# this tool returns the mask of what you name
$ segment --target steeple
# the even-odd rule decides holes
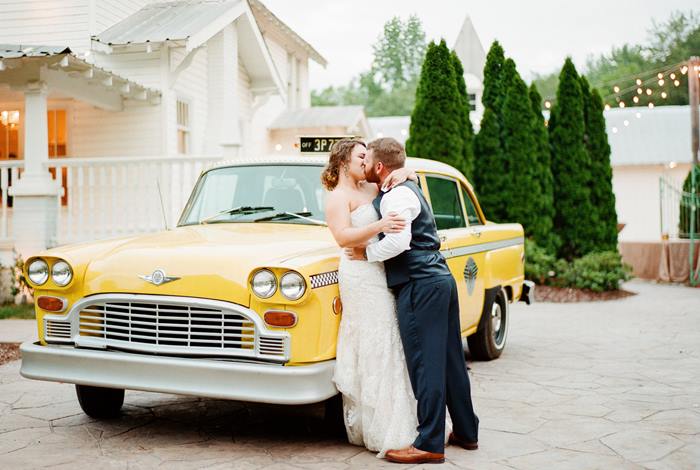
[[[483,70],[486,58],[486,54],[483,46],[474,28],[473,24],[469,15],[467,15],[464,20],[462,27],[455,43],[454,48],[464,67],[465,75],[470,74],[477,77],[481,81],[483,81]]]

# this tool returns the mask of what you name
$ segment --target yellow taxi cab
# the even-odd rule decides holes
[[[338,328],[342,314],[337,272],[340,251],[324,221],[324,190],[319,179],[328,157],[294,156],[224,162],[202,172],[175,228],[155,233],[56,247],[29,257],[23,272],[34,289],[39,342],[23,343],[21,374],[27,378],[76,384],[77,397],[84,412],[96,418],[118,415],[127,389],[291,405],[328,401],[338,394],[332,380]],[[510,320],[509,303],[520,300],[530,302],[533,287],[524,279],[524,239],[521,225],[488,223],[466,178],[453,167],[431,160],[409,158],[406,164],[417,172],[421,187],[432,206],[442,241],[441,249],[459,286],[462,331],[474,359],[496,359],[505,348]]]

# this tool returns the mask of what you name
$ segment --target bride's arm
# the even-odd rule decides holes
[[[344,248],[349,247],[365,246],[370,239],[379,233],[395,233],[399,232],[404,228],[406,224],[405,220],[392,213],[375,222],[362,227],[353,227],[351,222],[349,201],[339,193],[330,193],[327,198],[325,211],[327,224],[332,234],[339,246]]]
[[[404,167],[393,171],[388,175],[380,189],[383,191],[387,191],[395,186],[404,182],[407,180],[410,180],[417,183],[418,179],[417,173],[412,169]]]

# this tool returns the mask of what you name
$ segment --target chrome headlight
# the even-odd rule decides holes
[[[36,285],[43,285],[48,280],[49,276],[49,268],[47,263],[42,259],[36,259],[29,265],[27,270],[30,281]]]
[[[70,266],[67,262],[61,260],[57,262],[53,265],[51,274],[53,280],[55,284],[62,287],[65,286],[71,282],[73,275],[72,270]]]
[[[251,280],[251,287],[254,293],[258,296],[265,299],[270,297],[277,291],[277,280],[274,274],[270,271],[266,269],[261,269],[254,274]]]
[[[306,284],[304,278],[298,272],[289,271],[282,276],[280,282],[280,290],[284,297],[290,300],[297,300],[302,297],[306,289]]]

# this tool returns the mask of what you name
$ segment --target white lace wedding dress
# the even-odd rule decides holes
[[[403,448],[412,444],[417,435],[417,417],[416,402],[408,374],[396,316],[395,298],[387,286],[383,263],[350,260],[342,254],[339,269],[339,287],[343,310],[337,345],[336,367],[333,380],[343,396],[344,421],[350,443],[378,452],[378,457],[384,457],[386,450]],[[379,220],[373,204],[364,204],[351,212],[352,226],[363,226]]]

